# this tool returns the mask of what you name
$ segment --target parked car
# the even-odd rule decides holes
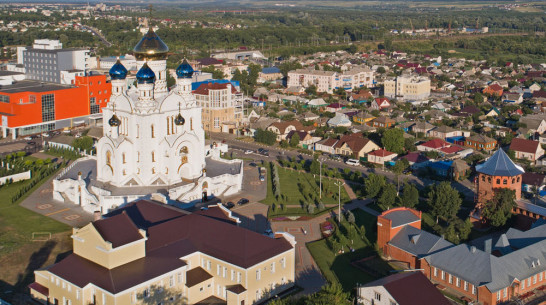
[[[30,137],[25,137],[24,140],[29,141],[33,139]]]
[[[259,180],[263,182],[264,180],[265,182],[265,177],[262,175],[260,175],[259,178]]]
[[[249,200],[245,198],[241,198],[237,203],[239,205],[243,205],[249,202]]]
[[[258,165],[256,163],[252,162],[248,164],[250,165],[249,166],[255,167]]]
[[[267,150],[263,150],[261,154],[264,156],[269,156],[269,151]]]
[[[360,164],[359,160],[353,159],[348,159],[345,163],[349,165],[355,166],[359,166]]]
[[[231,202],[227,202],[225,205],[226,208],[230,209],[234,207],[235,205],[234,203],[230,201]]]
[[[332,157],[331,158],[335,160],[340,161],[343,159],[340,155],[334,154],[330,156]]]
[[[255,151],[249,150],[245,150],[245,152],[243,153],[247,154],[251,154]]]

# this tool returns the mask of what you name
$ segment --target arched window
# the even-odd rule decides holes
[[[167,131],[167,135],[170,135],[170,118],[168,117],[166,117],[167,125],[166,123]]]
[[[151,126],[151,137],[154,138],[155,138],[154,127],[153,123]]]
[[[193,130],[193,118],[190,118],[190,130]]]
[[[496,182],[496,184],[500,184],[500,179],[497,179]]]
[[[514,178],[512,178],[512,184],[515,184],[516,179]]]
[[[125,164],[126,162],[126,157],[125,153],[122,153],[122,163]]]
[[[169,171],[167,166],[165,169],[165,174],[168,175]]]
[[[152,162],[155,162],[155,152],[152,151],[151,156],[152,158]]]
[[[139,124],[137,124],[136,127],[136,138],[139,138]]]
[[[488,179],[488,183],[491,183],[492,181],[492,179],[489,175]]]
[[[517,180],[518,184],[520,181],[520,177],[518,175]]]
[[[152,168],[152,174],[155,174],[155,168]]]
[[[106,153],[106,163],[107,165],[111,165],[111,153],[112,152],[108,151]]]
[[[485,182],[485,177],[486,176],[482,175],[482,182]]]
[[[140,152],[137,152],[137,162],[140,162]]]
[[[507,183],[507,179],[503,179],[503,185],[506,185]]]
[[[124,168],[122,172],[125,177],[126,174],[126,170]]]

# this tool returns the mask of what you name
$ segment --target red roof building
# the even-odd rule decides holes
[[[494,84],[485,88],[483,91],[484,94],[488,94],[492,96],[496,95],[497,96],[501,97],[503,93],[503,89],[500,85],[496,84]]]

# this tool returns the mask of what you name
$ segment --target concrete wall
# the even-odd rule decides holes
[[[7,180],[12,179],[13,179],[13,182],[16,182],[29,179],[31,178],[31,172],[29,169],[28,171],[11,175],[2,177],[0,177],[0,185],[1,185],[5,184]]]

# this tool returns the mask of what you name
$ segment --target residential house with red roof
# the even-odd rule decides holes
[[[392,106],[391,105],[390,100],[384,97],[382,98],[375,98],[372,102],[370,106],[370,109],[374,110],[378,110],[381,111],[385,109],[387,109]]]
[[[390,118],[383,116],[381,116],[379,117],[367,122],[368,125],[372,127],[381,128],[390,128],[394,126],[396,122],[396,121]]]
[[[536,141],[518,138],[513,138],[509,149],[515,152],[515,157],[518,159],[526,159],[533,162],[537,160],[544,155],[544,150],[541,145],[539,141]]]
[[[357,287],[357,304],[362,305],[421,305],[425,304],[444,305],[450,305],[452,304],[427,278],[424,274],[416,270],[412,272],[400,272],[380,279],[366,284],[362,286]]]
[[[367,154],[368,162],[382,165],[386,162],[392,161],[393,159],[397,157],[397,154],[393,152],[388,151],[384,149],[380,149],[371,152]]]
[[[422,151],[438,151],[443,148],[449,147],[452,145],[451,144],[441,139],[433,139],[421,144],[420,144],[416,146],[417,150]]]
[[[304,126],[298,121],[295,120],[291,121],[283,121],[272,123],[266,130],[274,132],[277,136],[277,141],[279,142],[283,140],[286,140],[286,138],[289,132],[295,130],[299,131],[304,130]]]
[[[500,85],[496,84],[493,84],[483,89],[482,93],[487,94],[493,96],[501,97],[503,94],[503,89]]]

